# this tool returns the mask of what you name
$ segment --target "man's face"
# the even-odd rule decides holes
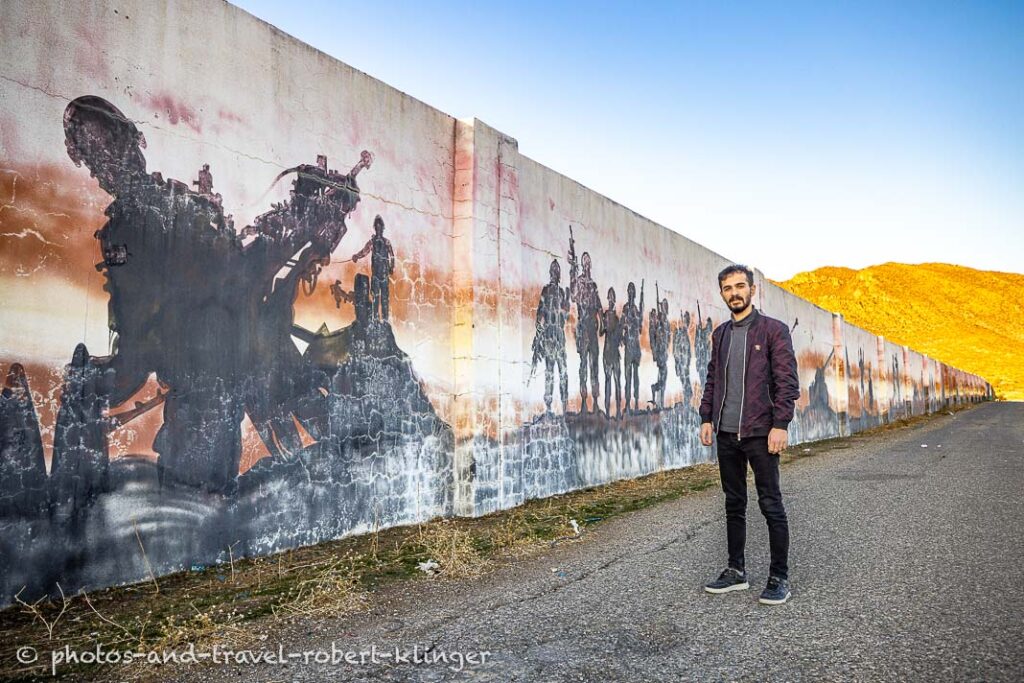
[[[729,308],[734,313],[738,313],[744,310],[750,305],[753,293],[757,286],[748,284],[745,273],[730,273],[720,284],[720,292],[723,299]]]

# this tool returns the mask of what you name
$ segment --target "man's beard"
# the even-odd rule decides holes
[[[750,299],[744,299],[741,297],[737,299],[730,300],[728,304],[731,310],[736,312],[744,310],[750,302]]]

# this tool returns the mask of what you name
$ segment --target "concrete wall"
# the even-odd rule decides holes
[[[850,434],[883,424],[885,417],[884,412],[881,408],[882,403],[876,392],[881,383],[880,364],[878,350],[878,336],[852,325],[843,323],[841,341],[843,348],[842,366],[847,386],[847,415],[846,426]]]
[[[516,140],[474,119],[454,119],[216,0],[20,3],[7,8],[0,32],[0,287],[0,363],[8,370],[0,410],[0,605],[25,585],[29,594],[51,591],[58,580],[66,591],[140,580],[151,566],[159,574],[244,555],[257,555],[386,526],[450,515],[479,515],[561,492],[715,459],[714,451],[698,445],[698,411],[712,328],[729,317],[717,291],[716,273],[730,261],[520,154]],[[895,419],[993,396],[985,381],[874,336],[771,284],[757,271],[758,307],[789,324],[798,358],[802,394],[790,431],[792,443],[839,436]],[[626,374],[633,374],[640,392],[626,410]],[[394,258],[382,240],[370,242],[379,215]],[[650,316],[658,298],[668,305],[663,323]],[[626,307],[629,282],[636,288],[636,316]]]
[[[452,310],[456,291],[452,230],[456,120],[295,40],[224,2],[20,3],[5,7],[0,56],[0,182],[2,201],[0,356],[5,371],[17,362],[4,403],[5,438],[0,483],[8,496],[0,514],[0,593],[5,600],[22,586],[94,586],[141,578],[147,572],[134,535],[137,528],[157,573],[213,562],[228,553],[254,555],[382,526],[408,523],[452,513]],[[127,188],[107,188],[90,174],[89,158],[76,167],[66,145],[65,114],[84,95],[110,104],[144,137],[145,176]],[[359,303],[334,299],[330,284],[352,293],[357,274],[370,275],[370,257],[350,261],[372,235],[375,215],[383,218],[395,255],[388,324],[359,323]],[[299,213],[293,180],[314,174],[320,153],[340,190],[331,199],[303,200],[308,210]],[[310,296],[301,277],[317,268],[313,245],[334,247]],[[121,415],[165,393],[163,403],[111,430],[106,415]],[[206,163],[214,181],[208,191],[193,183]],[[364,149],[372,153],[372,164],[351,175]],[[120,158],[111,174],[128,171],[130,161]],[[80,363],[70,363],[79,343],[86,344]],[[275,182],[278,173],[309,164]],[[115,251],[128,244],[123,264]],[[236,240],[248,225],[256,233]],[[333,245],[342,223],[348,232]]]
[[[838,344],[835,318],[833,314],[770,283],[762,291],[763,311],[789,324],[798,363],[801,391],[801,396],[796,405],[796,414],[790,428],[791,442],[796,443],[840,436],[840,413],[845,411],[847,401],[839,364],[844,352]]]

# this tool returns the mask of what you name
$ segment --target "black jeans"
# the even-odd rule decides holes
[[[770,575],[788,579],[788,557],[789,539],[788,522],[782,499],[780,484],[779,456],[768,453],[767,436],[738,438],[735,433],[719,432],[717,441],[720,476],[725,497],[729,566],[745,571],[745,559],[744,555],[746,528],[747,489],[746,476],[748,460],[754,473],[759,505],[768,525],[771,562],[769,570]]]

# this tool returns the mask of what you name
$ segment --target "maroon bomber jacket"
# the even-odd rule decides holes
[[[800,390],[796,359],[789,328],[784,322],[767,316],[755,309],[756,319],[752,321],[746,335],[746,366],[743,378],[743,396],[740,414],[739,437],[766,436],[772,428],[787,429],[794,415],[794,401],[800,397]],[[702,423],[712,422],[716,434],[724,402],[725,366],[732,334],[732,318],[715,328],[712,334],[712,348],[699,411]]]

